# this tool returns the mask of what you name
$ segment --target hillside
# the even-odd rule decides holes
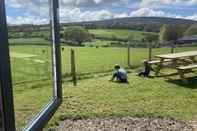
[[[140,31],[151,32],[159,32],[160,28],[163,24],[167,24],[179,26],[184,26],[182,27],[188,28],[190,25],[197,24],[197,21],[182,19],[169,18],[153,17],[131,17],[127,18],[123,18],[106,20],[98,21],[81,22],[65,23],[61,23],[61,29],[66,26],[83,26],[89,29],[127,29]],[[27,32],[31,31],[35,32],[46,31],[44,32],[49,31],[49,29],[50,25],[29,25],[25,24],[27,25],[9,26],[8,25],[9,32]]]
[[[163,24],[167,24],[181,26],[187,27],[193,24],[197,24],[197,21],[182,19],[169,18],[155,17],[131,17],[127,18],[123,18],[106,20],[98,21],[83,22],[67,23],[61,24],[65,26],[71,26],[69,25],[76,26],[84,26],[88,28],[97,28],[120,29],[126,29],[141,30],[151,32],[158,32],[160,28]]]

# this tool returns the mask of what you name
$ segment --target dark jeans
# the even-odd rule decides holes
[[[127,83],[128,82],[127,79],[122,79],[120,75],[117,74],[119,73],[115,73],[114,76],[117,80],[119,82],[123,83]]]
[[[147,72],[140,72],[138,75],[140,76],[149,77],[149,73]]]

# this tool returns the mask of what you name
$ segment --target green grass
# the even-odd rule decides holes
[[[77,73],[78,75],[83,74],[91,73],[104,72],[112,70],[114,64],[119,64],[124,67],[128,67],[127,62],[127,48],[97,48],[85,47],[87,48],[81,47],[82,48],[78,47],[74,48],[76,56],[76,65]],[[148,49],[144,48],[132,48],[131,51],[131,63],[133,67],[134,68],[138,68],[142,66],[142,62],[146,59],[148,59]],[[71,71],[70,60],[70,49],[74,47],[65,47],[64,51],[62,53],[62,68],[63,74],[68,73],[68,75]],[[158,54],[163,54],[170,53],[170,48],[155,48],[154,50],[153,48],[153,52],[152,56],[154,56]],[[186,51],[195,50],[197,49],[197,47],[186,47],[184,48],[176,48],[176,52]]]
[[[13,38],[11,39],[9,39],[10,44],[16,44],[14,45],[21,44],[26,45],[31,44],[35,44],[33,45],[37,44],[39,45],[40,44],[50,44],[50,42],[45,40],[44,38],[14,38],[16,39]]]
[[[146,36],[144,35],[149,33],[151,32],[136,31],[132,30],[120,29],[92,29],[90,30],[89,31],[89,32],[98,36],[100,36],[112,38],[114,37],[122,39],[126,39],[131,35],[133,36],[134,40],[140,40],[140,41]],[[152,33],[155,34],[157,33]]]
[[[99,72],[105,72],[111,70],[114,64],[119,63],[124,66],[126,66],[126,62],[127,56],[126,48],[96,48],[86,47],[88,48],[81,47],[77,48],[74,48],[76,56],[76,65],[77,73],[80,74],[92,73]],[[65,72],[70,73],[70,49],[72,48],[65,48],[65,49],[62,53],[62,66],[63,74],[65,74]]]
[[[90,74],[91,79],[80,80],[77,87],[73,87],[70,82],[65,82],[63,86],[64,90],[64,102],[52,121],[51,124],[62,119],[71,118],[75,119],[80,118],[105,117],[119,117],[130,116],[139,117],[143,116],[148,117],[148,116],[157,117],[171,117],[186,121],[194,119],[197,114],[196,109],[197,105],[196,102],[197,98],[196,87],[196,79],[194,78],[188,86],[182,85],[180,81],[176,81],[177,77],[172,77],[171,81],[166,78],[143,79],[136,76],[136,71],[142,67],[142,61],[148,58],[148,49],[138,48],[131,49],[131,60],[133,68],[129,78],[130,84],[127,85],[108,82],[109,77],[111,76],[99,77],[95,73],[99,72],[104,73],[112,70],[114,64],[118,63],[124,67],[127,67],[127,48],[101,48],[79,47],[63,47],[66,48],[62,52],[62,63],[63,75],[70,73],[70,49],[73,48],[76,52],[77,75],[84,79],[83,74]],[[14,97],[16,117],[16,124],[19,131],[32,117],[38,113],[41,109],[53,96],[52,82],[53,82],[51,74],[51,54],[50,56],[51,48],[48,46],[36,46],[30,45],[28,46],[10,46],[11,53],[18,53],[19,57],[11,57],[12,71],[14,90]],[[153,49],[153,56],[157,54],[170,53],[170,48],[159,48],[157,49]],[[186,47],[184,48],[177,48],[176,51],[196,50],[196,47]],[[34,61],[39,60],[45,61],[45,64]],[[27,56],[33,56],[34,56],[28,59]],[[46,53],[42,53],[44,49]]]
[[[52,81],[48,81],[42,82],[38,81],[35,83],[27,83],[15,85],[13,86],[14,90],[13,92],[14,97],[14,101],[15,115],[16,125],[17,131],[21,131],[35,115],[37,115],[48,102],[53,99],[53,90],[52,85],[53,85]]]
[[[49,100],[53,98],[53,84],[51,60],[51,53],[50,55],[51,50],[50,50],[49,46],[31,46],[27,45],[29,46],[10,46],[11,62],[12,77],[13,83],[13,91],[15,107],[16,124],[17,130],[22,130],[22,126],[23,128],[28,122],[31,119],[41,110],[44,105],[48,103]],[[43,53],[43,50],[45,50],[45,53]],[[43,63],[39,62],[41,61],[45,62]]]
[[[51,53],[51,48],[48,46],[10,46],[11,56],[12,73],[13,77],[14,83],[19,83],[25,81],[30,81],[42,79],[50,79],[49,75],[46,75],[46,74],[51,72],[51,56],[50,51]],[[20,53],[22,56],[24,53],[24,59],[21,55],[19,58]],[[28,55],[31,56],[31,55],[36,57],[27,57]],[[43,50],[45,50],[45,53],[43,53]],[[15,55],[18,54],[18,57]],[[43,62],[38,62],[41,61]]]
[[[112,42],[114,41],[100,40],[94,40],[91,42],[85,42],[84,45],[88,47],[103,47],[107,46],[110,47]]]
[[[94,118],[96,117],[103,118],[126,117],[128,116],[135,117],[165,117],[183,121],[187,122],[191,120],[196,120],[197,112],[196,107],[197,109],[197,77],[193,77],[190,82],[190,86],[182,84],[178,76],[169,77],[165,78],[141,78],[135,75],[138,73],[132,69],[132,73],[129,76],[129,84],[122,84],[110,82],[108,81],[111,76],[97,77],[90,79],[83,80],[79,81],[77,86],[74,86],[70,83],[64,83],[63,88],[64,99],[62,104],[60,108],[57,112],[54,117],[49,124],[50,125],[59,122],[60,120],[69,119]],[[195,74],[191,74],[188,76],[195,76]]]

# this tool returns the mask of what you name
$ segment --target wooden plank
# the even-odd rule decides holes
[[[159,73],[162,67],[163,67],[164,59],[161,59],[158,66],[157,67],[155,74],[157,77]]]
[[[184,52],[171,54],[157,55],[155,57],[167,59],[177,59],[186,57],[190,57],[197,56],[197,51],[187,51],[189,52]]]
[[[160,60],[152,60],[154,61],[149,61],[148,64],[156,64],[160,63]],[[173,60],[169,59],[166,59],[162,62],[171,62]]]
[[[188,82],[186,78],[185,77],[185,72],[182,70],[178,70],[178,72],[180,76],[180,78],[181,78],[183,83],[187,84]]]
[[[197,68],[197,65],[196,64],[194,65],[182,66],[176,68],[180,70],[185,70]]]

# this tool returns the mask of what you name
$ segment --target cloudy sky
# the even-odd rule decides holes
[[[60,18],[61,22],[69,22],[88,21],[108,19],[114,18],[129,17],[151,16],[158,17],[162,17],[183,18],[188,19],[197,20],[197,0],[60,0]],[[49,22],[49,5],[48,7],[49,0],[6,0],[7,16],[7,20],[9,24],[43,24]]]

